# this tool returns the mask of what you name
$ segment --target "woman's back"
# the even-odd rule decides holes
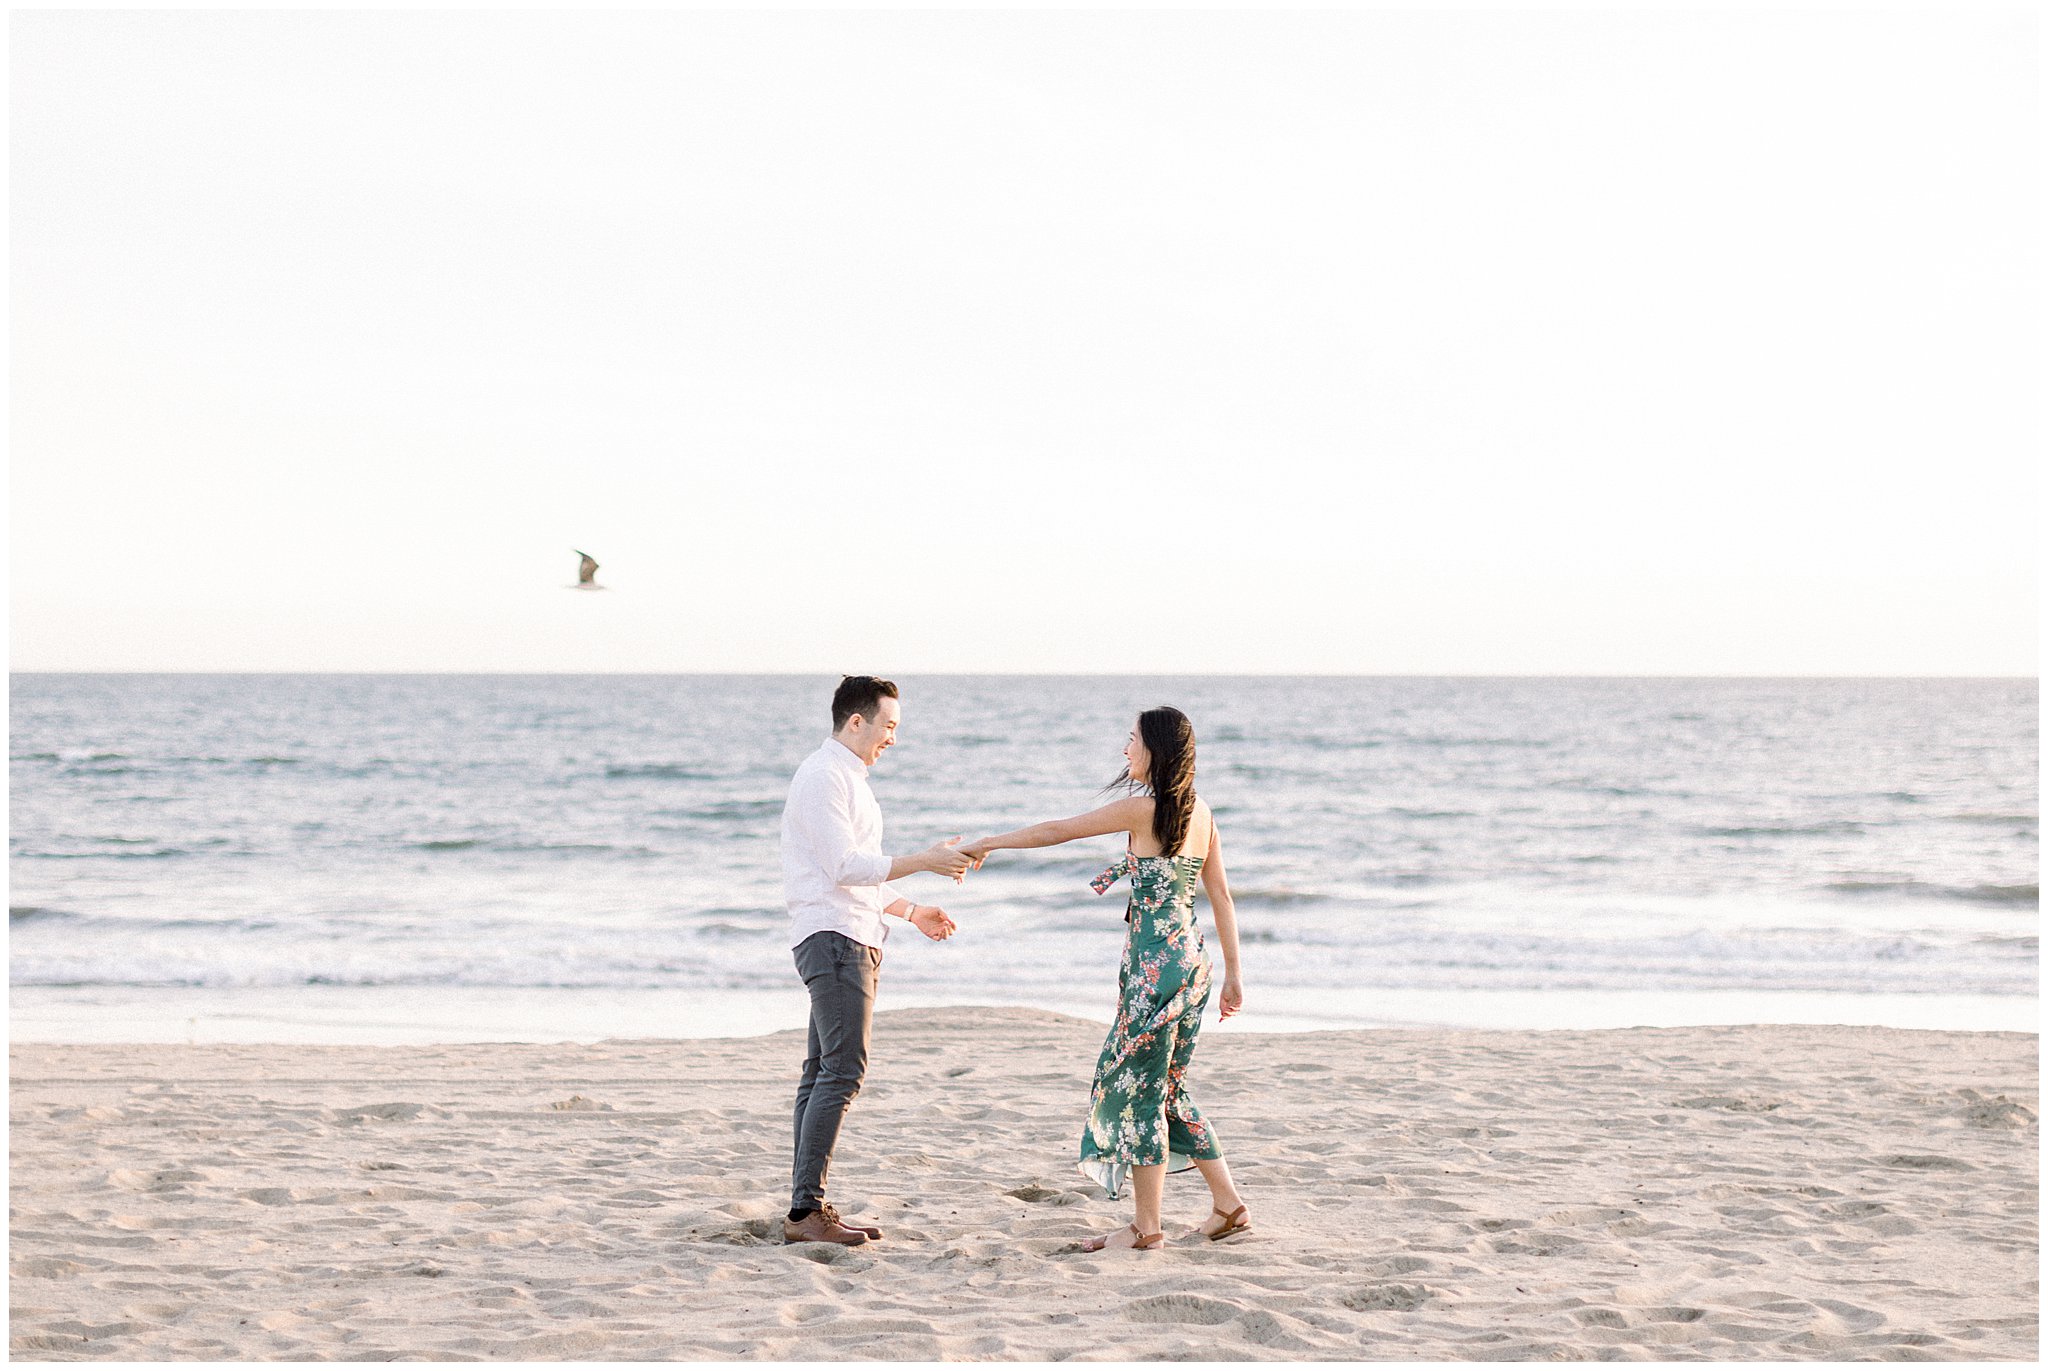
[[[1181,855],[1202,856],[1209,851],[1214,824],[1209,808],[1199,797],[1194,797],[1186,835],[1176,853],[1164,851],[1152,827],[1150,815],[1132,834],[1131,853],[1138,857],[1152,857]],[[1156,810],[1156,800],[1151,807]]]

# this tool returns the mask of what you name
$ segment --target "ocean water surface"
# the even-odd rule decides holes
[[[893,851],[1081,811],[1100,803],[1137,709],[1168,702],[1190,713],[1199,736],[1199,788],[1217,813],[1243,935],[1249,1028],[1421,1023],[1547,1027],[1659,1022],[1834,1021],[2031,1029],[2038,992],[2038,689],[2035,680],[991,677],[905,677],[901,740],[872,771]],[[826,736],[832,677],[15,675],[10,682],[10,984],[16,1037],[260,1036],[352,1040],[760,1031],[802,1022],[781,901],[776,834],[788,774]],[[961,933],[940,946],[899,925],[885,954],[883,1004],[1024,1003],[1107,1019],[1123,932],[1121,889],[1098,899],[1086,883],[1119,849],[1109,837],[1037,853],[1000,853],[963,885],[913,876],[906,888],[954,913]]]

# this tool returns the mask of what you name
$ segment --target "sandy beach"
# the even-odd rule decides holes
[[[888,1234],[861,1250],[779,1243],[788,1172],[787,1107],[803,1045],[794,1032],[744,1039],[422,1047],[16,1045],[11,1052],[11,1353],[22,1359],[2016,1359],[2038,1354],[2037,1037],[2020,1034],[1774,1026],[1557,1032],[1425,1031],[1212,1035],[1196,1058],[1192,1089],[1225,1140],[1257,1229],[1220,1245],[1182,1239],[1155,1253],[1080,1254],[1076,1242],[1124,1219],[1071,1165],[1100,1025],[1026,1009],[905,1009],[878,1015],[873,1062],[833,1170],[833,1200]],[[1170,1232],[1200,1219],[1207,1195],[1192,1173],[1168,1180]]]

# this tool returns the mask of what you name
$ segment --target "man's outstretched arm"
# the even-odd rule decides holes
[[[930,872],[959,879],[972,865],[968,856],[953,849],[959,835],[915,854],[894,857],[861,847],[855,834],[852,795],[837,785],[828,785],[823,793],[806,797],[810,802],[803,807],[804,826],[818,861],[836,884],[843,886],[877,886],[915,872]]]
[[[961,835],[955,835],[919,853],[893,858],[884,882],[920,871],[949,876],[958,881],[972,865],[971,859],[964,853],[956,850],[954,845],[960,842]]]

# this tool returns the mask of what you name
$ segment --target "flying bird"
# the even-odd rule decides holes
[[[583,590],[602,590],[607,588],[597,584],[593,579],[600,565],[588,554],[572,548],[581,559],[577,585],[568,588]]]

